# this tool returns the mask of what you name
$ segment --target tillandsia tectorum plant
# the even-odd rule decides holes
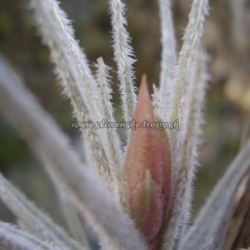
[[[202,36],[205,17],[208,13],[208,0],[193,0],[182,48],[177,59],[170,0],[159,0],[161,22],[162,46],[161,74],[159,88],[154,87],[152,106],[145,75],[143,77],[137,100],[135,95],[133,66],[134,58],[124,16],[125,5],[119,0],[109,0],[112,24],[114,54],[117,66],[124,121],[131,126],[127,134],[127,148],[122,148],[116,128],[121,123],[115,123],[111,101],[111,93],[109,67],[105,65],[102,58],[97,59],[96,74],[92,74],[85,55],[76,42],[70,22],[56,0],[30,0],[30,5],[33,10],[36,23],[44,43],[50,48],[52,61],[56,67],[56,72],[65,95],[70,99],[73,108],[73,112],[79,123],[100,126],[100,121],[105,120],[107,125],[100,129],[81,129],[86,143],[87,163],[83,163],[69,145],[66,137],[40,106],[32,95],[24,86],[19,78],[2,57],[0,61],[0,110],[3,115],[28,143],[45,167],[61,200],[67,203],[72,214],[83,216],[96,231],[102,249],[121,249],[132,250],[155,249],[164,250],[179,249],[184,250],[223,249],[226,241],[232,205],[237,188],[249,170],[250,162],[250,142],[247,143],[219,183],[199,214],[193,225],[188,229],[192,196],[192,183],[197,162],[200,130],[207,77],[206,68],[206,56],[202,48]],[[91,249],[86,239],[79,242],[72,239],[46,215],[30,202],[1,175],[0,180],[0,197],[19,219],[21,228],[0,221],[0,249]],[[72,228],[81,227],[81,221],[76,219]],[[168,121],[168,129],[164,128]]]

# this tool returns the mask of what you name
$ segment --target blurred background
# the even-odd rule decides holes
[[[207,95],[207,100],[204,110],[203,143],[200,150],[200,165],[195,183],[193,209],[194,217],[213,187],[249,136],[250,98],[250,0],[210,0],[211,10],[205,26],[204,45],[210,58],[209,71],[211,78]],[[81,134],[70,127],[72,120],[70,102],[60,95],[60,89],[53,74],[53,67],[49,60],[49,51],[41,42],[33,23],[32,14],[29,9],[26,0],[0,0],[0,51],[21,75],[26,84],[43,106],[54,118],[59,125],[70,137],[73,146],[80,151]],[[53,187],[50,183],[47,175],[40,164],[31,153],[26,144],[0,116],[0,171],[30,198],[58,222],[64,225]],[[92,67],[98,57],[103,57],[105,63],[112,67],[113,88],[114,92],[113,99],[116,109],[116,119],[121,122],[120,103],[117,84],[116,67],[113,61],[111,30],[107,1],[101,0],[61,0],[61,6],[66,12],[71,20],[80,44],[84,49]],[[159,77],[161,53],[160,36],[160,27],[157,0],[123,0],[127,5],[128,28],[137,60],[135,64],[136,82],[137,87],[142,74],[146,72],[152,91],[152,83],[158,85]],[[181,38],[187,23],[191,1],[173,0],[173,11],[175,23],[175,30],[178,43],[178,52],[182,44]],[[14,222],[15,218],[4,205],[0,202],[0,219],[5,221]]]

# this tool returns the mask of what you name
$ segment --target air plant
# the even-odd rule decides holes
[[[66,137],[25,87],[19,77],[3,58],[0,58],[0,110],[2,114],[27,142],[32,150],[41,161],[49,174],[61,201],[65,201],[72,214],[83,216],[96,231],[102,249],[122,249],[131,250],[156,249],[165,250],[222,249],[225,241],[235,193],[243,178],[249,170],[250,162],[250,142],[248,142],[231,165],[200,212],[193,225],[188,228],[192,195],[192,185],[198,158],[199,137],[201,132],[202,113],[208,76],[206,72],[207,57],[202,48],[202,39],[205,17],[208,13],[208,0],[193,0],[188,25],[185,31],[183,45],[177,59],[176,46],[170,0],[159,0],[161,22],[162,46],[161,71],[159,88],[154,87],[152,106],[145,75],[143,77],[137,100],[135,94],[133,65],[135,61],[128,33],[126,29],[125,7],[121,0],[109,0],[112,25],[114,56],[117,66],[124,122],[135,125],[127,132],[127,146],[123,149],[116,127],[110,127],[115,121],[111,99],[111,80],[108,67],[100,57],[96,62],[96,74],[92,73],[85,55],[75,39],[70,22],[56,0],[30,0],[30,5],[33,10],[36,23],[43,41],[50,49],[52,62],[56,65],[55,70],[64,94],[70,99],[73,109],[73,114],[79,123],[98,124],[105,119],[108,125],[101,129],[81,128],[86,146],[87,163],[82,162],[79,157],[69,144]],[[86,239],[78,242],[70,237],[46,215],[33,204],[18,190],[0,174],[0,197],[19,219],[21,228],[0,222],[0,247],[6,249],[91,249]],[[81,219],[77,220],[73,227],[81,227]],[[168,123],[168,127],[163,130],[163,123]]]

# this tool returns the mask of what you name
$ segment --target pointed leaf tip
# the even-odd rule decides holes
[[[158,123],[155,117],[147,85],[146,75],[143,75],[141,84],[138,96],[138,100],[133,118],[136,123],[136,129],[131,131],[131,136],[126,155],[124,176],[125,184],[125,193],[127,201],[128,210],[136,225],[144,235],[149,245],[156,245],[157,238],[166,218],[170,199],[172,182],[172,167],[170,150],[166,131],[156,130],[154,124]]]

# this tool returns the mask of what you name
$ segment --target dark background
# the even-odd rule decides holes
[[[249,133],[250,87],[250,0],[231,1],[223,0],[212,0],[210,14],[207,20],[204,38],[204,46],[210,56],[209,71],[211,78],[204,112],[205,124],[203,128],[203,142],[200,152],[200,165],[195,186],[193,211],[195,215],[215,184],[244,143]],[[60,95],[60,89],[57,85],[53,72],[53,68],[49,60],[49,53],[47,48],[41,44],[32,20],[32,15],[25,0],[0,0],[0,53],[4,55],[20,74],[29,88],[35,95],[42,105],[54,118],[59,125],[70,137],[73,145],[79,150],[81,137],[79,132],[70,128],[70,124],[72,120],[70,103]],[[61,215],[52,186],[40,163],[34,158],[27,146],[4,120],[0,116],[0,171],[44,210],[61,223]],[[113,61],[111,30],[107,1],[103,0],[61,0],[61,6],[68,14],[76,31],[76,36],[86,53],[91,65],[101,56],[107,64],[113,68],[112,76],[117,120],[121,120],[119,96],[117,89],[117,78],[115,74],[116,67]],[[154,83],[158,86],[161,54],[158,8],[157,0],[123,0],[127,5],[128,29],[132,38],[132,45],[138,60],[135,64],[136,80],[137,87],[143,73],[147,73],[150,86]],[[190,1],[174,0],[173,5],[176,33],[179,51],[182,43],[181,38],[187,23],[190,6]],[[0,203],[0,219],[6,221],[15,221],[15,219],[5,206]]]

